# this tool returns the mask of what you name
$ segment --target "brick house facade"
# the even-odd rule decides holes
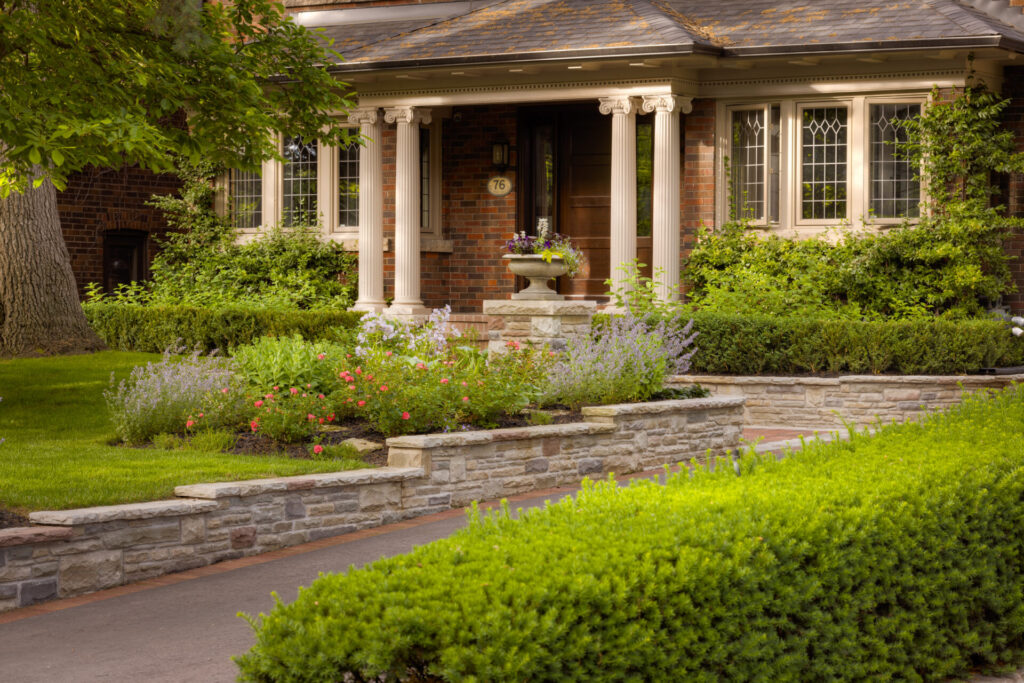
[[[1024,150],[1024,67],[1012,65],[1024,50],[1024,12],[1011,0],[912,0],[906,3],[836,0],[796,7],[758,0],[709,4],[693,0],[334,0],[285,0],[299,24],[322,29],[346,59],[331,68],[356,91],[355,117],[339,116],[339,125],[361,126],[373,141],[359,152],[359,219],[338,219],[337,189],[346,153],[324,149],[306,168],[317,168],[311,196],[325,220],[324,235],[360,252],[360,307],[402,313],[450,304],[457,313],[479,313],[484,299],[505,298],[520,286],[500,258],[504,242],[517,230],[533,231],[542,213],[560,230],[588,245],[591,266],[579,285],[561,284],[569,296],[599,299],[614,264],[635,254],[669,272],[665,296],[678,296],[678,261],[691,248],[700,225],[720,225],[739,201],[764,231],[808,235],[842,222],[859,229],[884,229],[917,202],[913,188],[874,136],[894,118],[925,106],[931,86],[962,87],[971,69],[1014,100],[1005,117]],[[142,202],[152,193],[174,190],[174,180],[134,170],[83,173],[61,197],[61,215],[79,283],[103,279],[103,239],[116,234],[153,235],[162,229],[160,218]],[[265,225],[279,221],[295,198],[287,164],[265,164],[257,195]],[[1024,216],[1024,179],[1015,176],[1006,183],[1009,211]],[[631,179],[644,154],[654,167],[646,190]],[[501,197],[488,191],[489,179],[504,177],[513,191]],[[508,167],[493,163],[494,146],[508,145]],[[1024,263],[1012,264],[1019,289],[1024,292]],[[1024,252],[1024,236],[1006,245],[1014,257]],[[1024,310],[1024,293],[1006,302]],[[824,143],[806,137],[815,125]],[[142,248],[152,256],[153,239]]]

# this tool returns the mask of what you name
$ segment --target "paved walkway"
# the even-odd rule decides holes
[[[415,546],[444,537],[465,525],[465,511],[454,510],[311,543],[255,557],[235,560],[87,595],[0,614],[0,679],[6,683],[81,683],[93,681],[146,682],[235,681],[236,670],[229,656],[244,653],[254,642],[248,625],[236,616],[239,611],[255,614],[273,607],[272,590],[287,602],[296,598],[298,586],[309,585],[320,572],[336,572],[411,550]],[[561,488],[508,499],[514,508],[533,508],[574,493],[577,488]],[[746,429],[745,438],[770,437],[774,443],[762,442],[760,450],[777,447],[780,439],[793,438],[809,430]],[[620,478],[623,483],[633,478],[658,476],[657,471]],[[1023,681],[1019,677],[985,681]]]

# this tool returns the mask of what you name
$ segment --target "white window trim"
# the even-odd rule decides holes
[[[716,108],[716,225],[721,225],[729,219],[729,177],[725,167],[725,158],[731,155],[731,115],[733,111],[756,109],[776,104],[780,105],[780,202],[778,223],[750,222],[753,227],[768,230],[815,230],[847,224],[855,228],[884,227],[903,223],[905,219],[874,217],[870,215],[870,104],[898,103],[919,104],[924,108],[928,106],[929,96],[927,92],[913,91],[866,95],[840,94],[833,96],[814,95],[779,97],[764,96],[740,99],[719,99]],[[800,161],[802,152],[801,113],[805,108],[846,106],[848,110],[847,199],[847,219],[802,219],[802,194]],[[922,204],[925,199],[922,186]]]

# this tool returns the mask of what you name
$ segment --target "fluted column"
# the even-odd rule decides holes
[[[360,311],[379,312],[385,308],[383,270],[383,208],[382,149],[381,145],[383,126],[377,108],[363,108],[350,111],[349,122],[359,125],[363,145],[360,150],[359,191],[359,231],[358,298],[352,309]]]
[[[679,114],[692,112],[691,99],[672,95],[643,96],[643,110],[649,113],[655,111],[654,136],[653,190],[653,265],[658,295],[665,301],[677,300],[679,296],[680,270],[680,159]]]
[[[396,123],[397,129],[395,208],[395,296],[388,312],[397,315],[412,315],[424,312],[420,291],[420,240],[421,222],[419,177],[420,171],[420,147],[419,143],[420,123],[430,124],[430,109],[406,106],[385,109],[385,118],[388,123]]]
[[[637,210],[636,177],[636,112],[639,99],[631,97],[620,96],[600,98],[600,110],[602,114],[612,114],[611,187],[610,262],[612,286],[614,291],[624,291],[628,284],[623,266],[636,260],[636,216]]]

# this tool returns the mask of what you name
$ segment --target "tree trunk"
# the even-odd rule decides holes
[[[37,188],[29,186],[24,194],[12,193],[6,198],[0,198],[0,357],[76,353],[96,351],[104,347],[103,343],[90,327],[82,311],[66,245],[62,235],[57,207],[56,190],[48,180]]]

